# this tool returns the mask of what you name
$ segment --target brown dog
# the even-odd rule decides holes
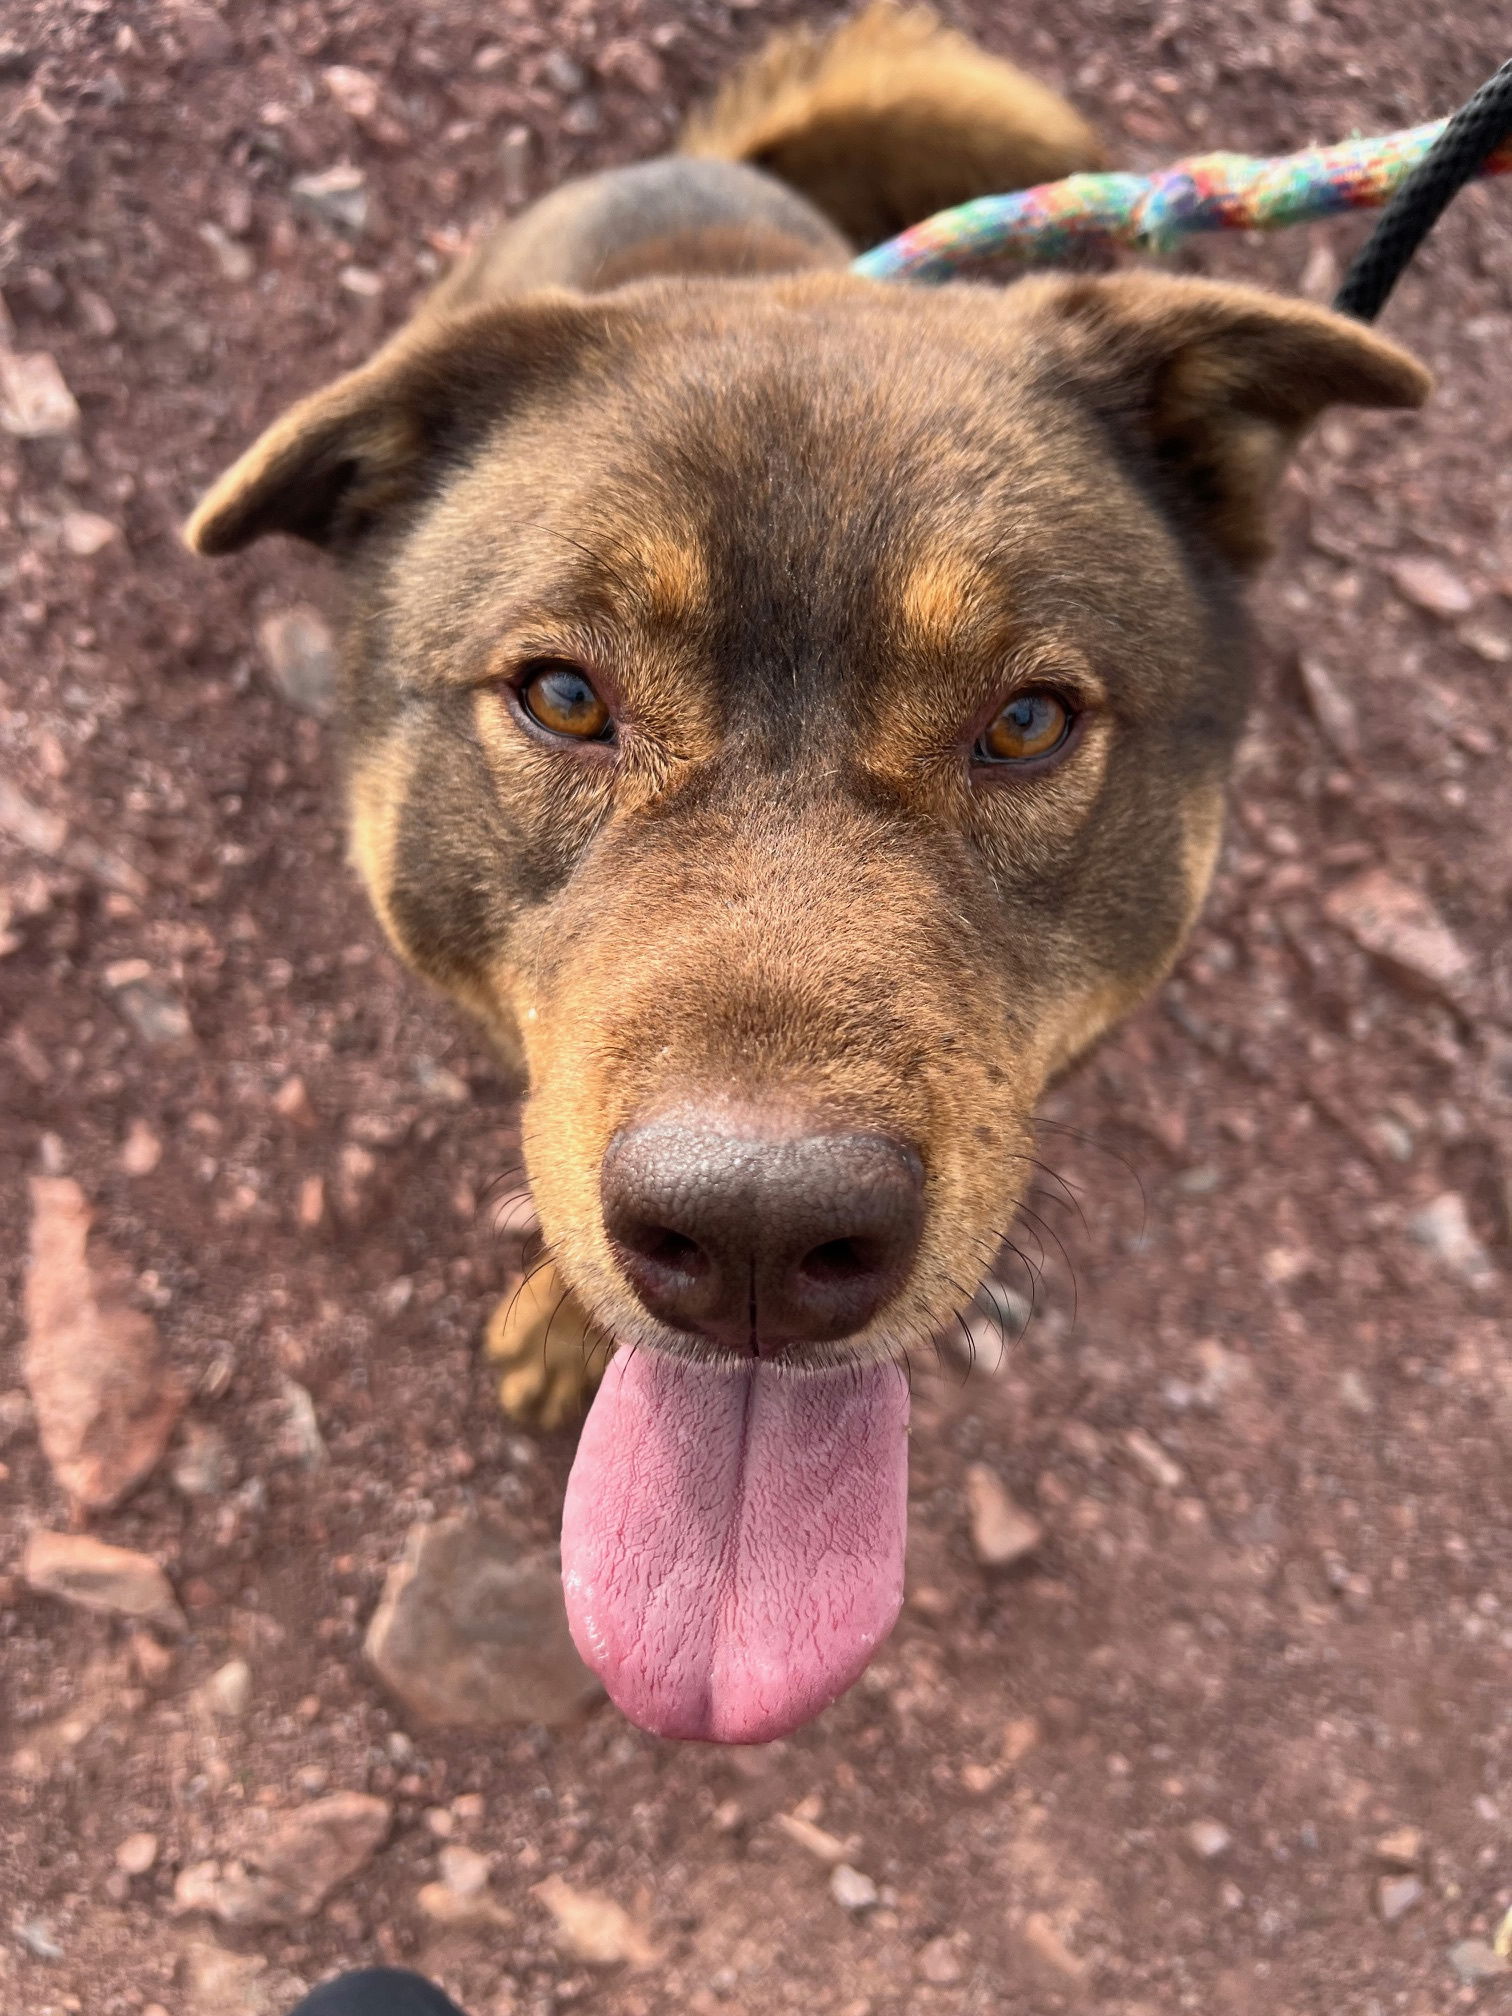
[[[487,1024],[527,1072],[526,1164],[551,1258],[582,1320],[498,1331],[502,1349],[532,1347],[505,1393],[553,1409],[584,1386],[583,1322],[621,1344],[584,1432],[563,1528],[569,1605],[580,1644],[632,1717],[664,1733],[755,1740],[795,1726],[850,1683],[894,1618],[901,1588],[907,1403],[898,1347],[931,1337],[971,1295],[1017,1208],[1041,1088],[1166,974],[1207,888],[1246,690],[1238,584],[1266,550],[1266,505],[1298,436],[1328,402],[1415,406],[1428,380],[1402,351],[1328,312],[1243,289],[1147,275],[918,289],[852,278],[851,250],[946,204],[1097,164],[1096,141],[1059,100],[923,16],[876,6],[828,42],[779,42],[691,128],[683,155],[563,188],[482,246],[372,362],[294,408],[218,483],[191,520],[190,544],[212,555],[280,530],[331,548],[355,586],[344,693],[353,854],[394,945]]]

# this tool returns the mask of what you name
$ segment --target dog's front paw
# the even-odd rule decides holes
[[[501,1372],[497,1394],[503,1411],[514,1420],[548,1432],[567,1427],[584,1415],[610,1355],[608,1341],[567,1289],[553,1267],[547,1264],[528,1276],[498,1304],[487,1326],[484,1354]]]

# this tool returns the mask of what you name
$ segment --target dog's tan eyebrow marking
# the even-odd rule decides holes
[[[913,565],[901,583],[898,606],[906,641],[917,648],[943,649],[960,636],[961,630],[997,607],[999,598],[992,577],[978,561],[947,547],[931,551]]]
[[[645,601],[650,613],[660,620],[674,620],[694,615],[706,605],[709,593],[709,571],[702,549],[690,540],[668,532],[651,531],[613,553],[614,568]]]

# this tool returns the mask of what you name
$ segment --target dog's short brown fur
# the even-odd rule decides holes
[[[372,362],[294,408],[218,483],[191,520],[190,544],[213,555],[281,530],[331,548],[353,578],[345,709],[353,854],[389,936],[409,961],[478,1015],[524,1068],[526,1165],[551,1255],[586,1320],[655,1348],[693,1348],[636,1300],[603,1231],[598,1175],[607,1144],[630,1118],[693,1098],[788,1102],[915,1144],[927,1177],[924,1239],[907,1286],[844,1351],[879,1354],[934,1333],[971,1294],[1016,1209],[1041,1088],[1169,970],[1205,892],[1218,842],[1224,781],[1247,701],[1239,583],[1266,551],[1270,494],[1300,434],[1328,402],[1416,406],[1428,381],[1401,350],[1326,311],[1249,290],[1148,274],[919,289],[852,278],[851,249],[942,204],[1099,163],[1097,141],[1059,100],[923,18],[878,6],[827,45],[790,37],[733,86],[691,132],[692,154],[571,184],[486,242]],[[552,746],[523,728],[502,694],[519,665],[546,656],[588,666],[624,725],[618,744]],[[545,1296],[494,1332],[514,1410],[560,1418],[583,1383],[582,1322],[559,1321],[543,1349]],[[1081,711],[1073,748],[1057,768],[1021,777],[972,765],[973,740],[1013,691],[1047,685]]]

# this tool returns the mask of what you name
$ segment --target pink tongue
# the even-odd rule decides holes
[[[627,1717],[653,1734],[725,1742],[762,1742],[790,1732],[817,1714],[856,1680],[896,1621],[902,1593],[906,1519],[908,1388],[902,1373],[889,1364],[792,1371],[766,1360],[733,1369],[632,1350],[614,1358],[585,1425],[566,1493],[561,1546],[568,1617],[577,1647]]]

